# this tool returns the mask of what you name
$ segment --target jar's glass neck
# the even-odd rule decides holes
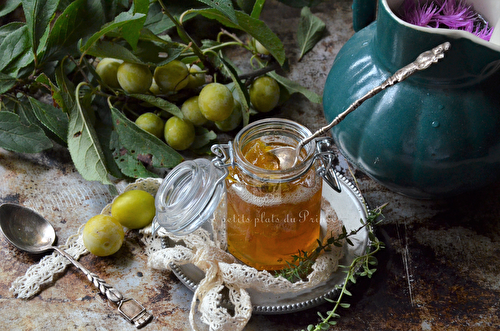
[[[294,150],[300,141],[312,135],[311,131],[305,127],[295,122],[283,119],[272,119],[272,118],[254,122],[249,125],[237,134],[233,144],[234,162],[233,166],[237,166],[248,175],[260,180],[270,182],[284,182],[289,181],[307,172],[311,167],[314,161],[315,151],[315,143],[306,144],[303,148],[300,159],[294,166],[283,169],[273,170],[263,168],[254,164],[247,159],[244,152],[251,143],[259,139],[272,145],[276,144],[277,148],[281,148],[285,146],[290,149],[292,155],[294,155]]]

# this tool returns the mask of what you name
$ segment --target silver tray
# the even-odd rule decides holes
[[[332,299],[339,295],[335,285],[341,285],[345,282],[346,273],[339,269],[331,275],[328,281],[306,290],[287,294],[279,294],[248,289],[253,306],[253,314],[280,314],[291,313],[311,308],[326,302],[325,298]],[[363,197],[354,185],[342,175],[337,173],[342,190],[339,194],[324,182],[323,189],[323,197],[329,201],[348,232],[361,226],[361,220],[366,221],[366,211]],[[366,253],[370,243],[368,235],[369,231],[366,227],[350,238],[354,245],[346,245],[343,258],[339,261],[339,265],[350,265],[355,258]],[[192,264],[180,265],[170,264],[172,271],[187,288],[194,292],[200,282],[205,276],[204,272]],[[164,248],[171,247],[172,243],[168,238],[162,237],[162,244]]]

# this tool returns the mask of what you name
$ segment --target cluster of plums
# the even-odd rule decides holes
[[[234,98],[232,91],[225,85],[215,82],[206,83],[206,76],[203,70],[195,64],[187,65],[181,61],[175,60],[153,69],[143,64],[129,63],[110,58],[104,58],[97,64],[96,71],[103,83],[112,88],[120,88],[130,94],[139,94],[143,93],[161,96],[176,93],[183,89],[201,89],[199,93],[184,100],[180,106],[184,118],[173,116],[165,121],[154,112],[146,112],[137,117],[135,122],[139,127],[161,139],[165,140],[169,146],[179,151],[188,149],[193,143],[195,139],[195,126],[215,125],[220,131],[231,131],[237,128],[242,122],[242,108],[240,102]],[[249,87],[250,100],[253,108],[259,112],[269,112],[277,106],[280,98],[280,87],[274,78],[264,75],[255,79]]]

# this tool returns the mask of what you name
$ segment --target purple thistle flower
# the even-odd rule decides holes
[[[463,0],[460,0],[457,4],[455,0],[445,0],[442,6],[442,14],[438,17],[435,18],[439,23],[451,29],[462,29],[466,30],[472,28],[474,24],[477,14],[472,8],[472,7],[465,4]]]
[[[487,22],[474,10],[472,6],[467,4],[464,0],[447,0],[421,1],[417,2],[413,0],[405,0],[402,5],[401,12],[401,18],[407,22],[418,26],[434,28],[445,28],[461,30],[469,32],[487,41],[490,39],[494,28],[490,28]]]
[[[404,20],[411,24],[424,27],[437,27],[435,22],[434,17],[440,9],[433,3],[425,4],[418,8],[414,1],[409,0],[405,0],[403,4],[403,14]],[[431,22],[433,22],[435,26],[431,26]]]

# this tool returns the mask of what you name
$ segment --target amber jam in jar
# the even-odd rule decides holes
[[[332,166],[333,159],[332,140],[326,137],[304,145],[297,164],[285,166],[273,150],[280,147],[289,147],[292,152],[299,142],[312,134],[309,130],[296,122],[282,119],[265,119],[249,124],[238,133],[232,143],[211,146],[216,157],[211,161],[203,158],[185,161],[170,171],[159,187],[156,197],[156,216],[153,222],[153,233],[161,227],[178,236],[189,234],[202,226],[210,232],[217,247],[227,250],[242,262],[259,270],[278,270],[288,265],[299,251],[310,251],[316,248],[316,241],[320,235],[320,218],[323,180],[336,190],[341,191]]]
[[[285,267],[299,251],[310,251],[317,247],[317,240],[320,234],[320,217],[322,194],[322,177],[316,173],[314,157],[314,144],[303,149],[297,165],[289,169],[282,169],[279,158],[271,151],[279,147],[288,146],[293,149],[304,136],[310,134],[306,128],[296,123],[282,120],[273,120],[251,126],[236,137],[234,144],[234,156],[237,166],[229,167],[229,174],[226,179],[227,205],[226,227],[228,251],[241,261],[260,270],[276,270]]]

